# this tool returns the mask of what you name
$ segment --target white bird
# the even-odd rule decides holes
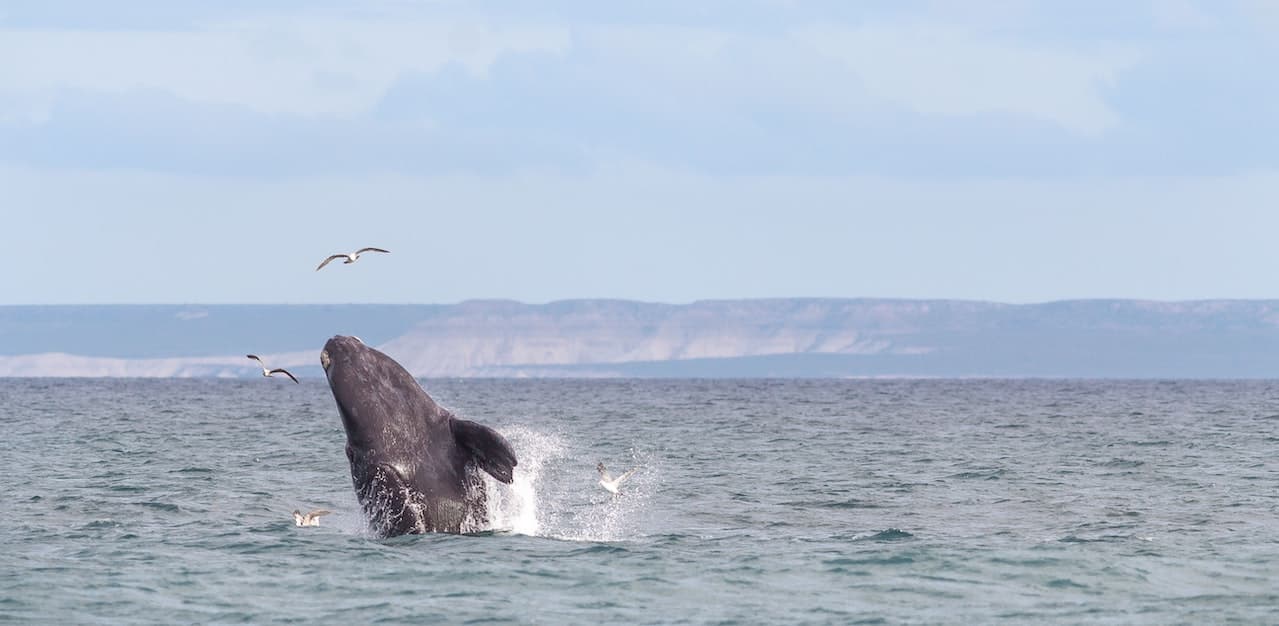
[[[334,254],[325,259],[316,269],[317,272],[335,259],[345,259],[344,264],[349,264],[354,263],[364,252],[372,252],[389,253],[388,250],[372,247],[365,247],[354,252]]]
[[[330,511],[321,509],[311,511],[303,515],[299,510],[294,510],[292,514],[295,521],[296,526],[319,526],[319,517],[330,514]]]
[[[633,468],[614,478],[609,473],[602,462],[597,464],[597,470],[601,477],[599,483],[606,490],[614,494],[619,494],[619,485],[637,471],[638,468]]]
[[[263,374],[265,377],[269,377],[277,373],[281,373],[285,375],[296,383],[299,382],[296,377],[286,370],[282,368],[271,369],[267,369],[260,358],[260,357],[249,353],[246,357],[253,360],[257,361],[262,368]]]

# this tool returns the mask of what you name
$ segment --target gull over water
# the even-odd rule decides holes
[[[263,376],[270,377],[275,374],[282,374],[286,376],[294,382],[299,383],[298,379],[292,374],[283,368],[268,369],[263,362],[261,358],[256,355],[251,354],[247,354],[246,357],[255,361],[262,367]]]
[[[638,468],[633,468],[614,478],[610,474],[603,463],[599,462],[596,468],[600,475],[600,479],[599,483],[605,490],[618,495],[621,483],[627,479],[636,472]]]
[[[299,510],[295,509],[292,514],[296,526],[319,526],[319,517],[330,514],[330,511],[321,509],[311,511],[304,514]]]

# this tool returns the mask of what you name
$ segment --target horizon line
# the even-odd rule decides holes
[[[1093,297],[1070,297],[1046,300],[1024,301],[1010,301],[976,298],[941,297],[843,296],[771,296],[767,297],[708,298],[687,301],[666,301],[611,297],[581,297],[563,298],[544,301],[529,301],[497,297],[471,298],[450,302],[189,302],[72,302],[50,303],[0,303],[0,308],[111,307],[229,307],[274,306],[303,307],[328,306],[447,307],[480,303],[498,303],[537,306],[583,302],[617,302],[669,306],[687,306],[705,303],[799,301],[840,301],[911,302],[915,303],[948,302],[1021,306],[1090,302],[1127,302],[1168,304],[1262,302],[1279,302],[1279,296],[1271,298],[1245,297],[1210,297],[1179,299],[1162,299],[1138,297],[1099,296]]]

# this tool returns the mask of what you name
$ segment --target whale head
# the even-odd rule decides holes
[[[392,358],[351,336],[336,336],[327,341],[321,353],[321,362],[347,434],[349,448],[388,451],[402,448],[404,443],[421,440],[425,435],[425,428],[444,417],[440,408],[430,399],[410,373]]]

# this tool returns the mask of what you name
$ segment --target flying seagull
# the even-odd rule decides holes
[[[633,468],[615,478],[610,475],[601,461],[596,468],[601,477],[599,483],[606,490],[614,494],[618,494],[620,484],[636,472],[638,468]]]
[[[319,526],[319,517],[330,514],[328,510],[319,509],[311,511],[303,515],[299,510],[294,510],[292,514],[295,521],[296,526]]]
[[[388,250],[372,247],[365,247],[354,252],[334,254],[325,259],[316,269],[317,272],[335,259],[345,259],[344,264],[349,264],[354,263],[364,252],[372,252],[389,253]]]
[[[262,366],[263,376],[269,377],[277,373],[281,373],[285,375],[296,383],[299,382],[295,376],[283,368],[272,369],[268,370],[262,362],[261,358],[253,354],[249,354],[245,357],[257,361],[260,366]]]

